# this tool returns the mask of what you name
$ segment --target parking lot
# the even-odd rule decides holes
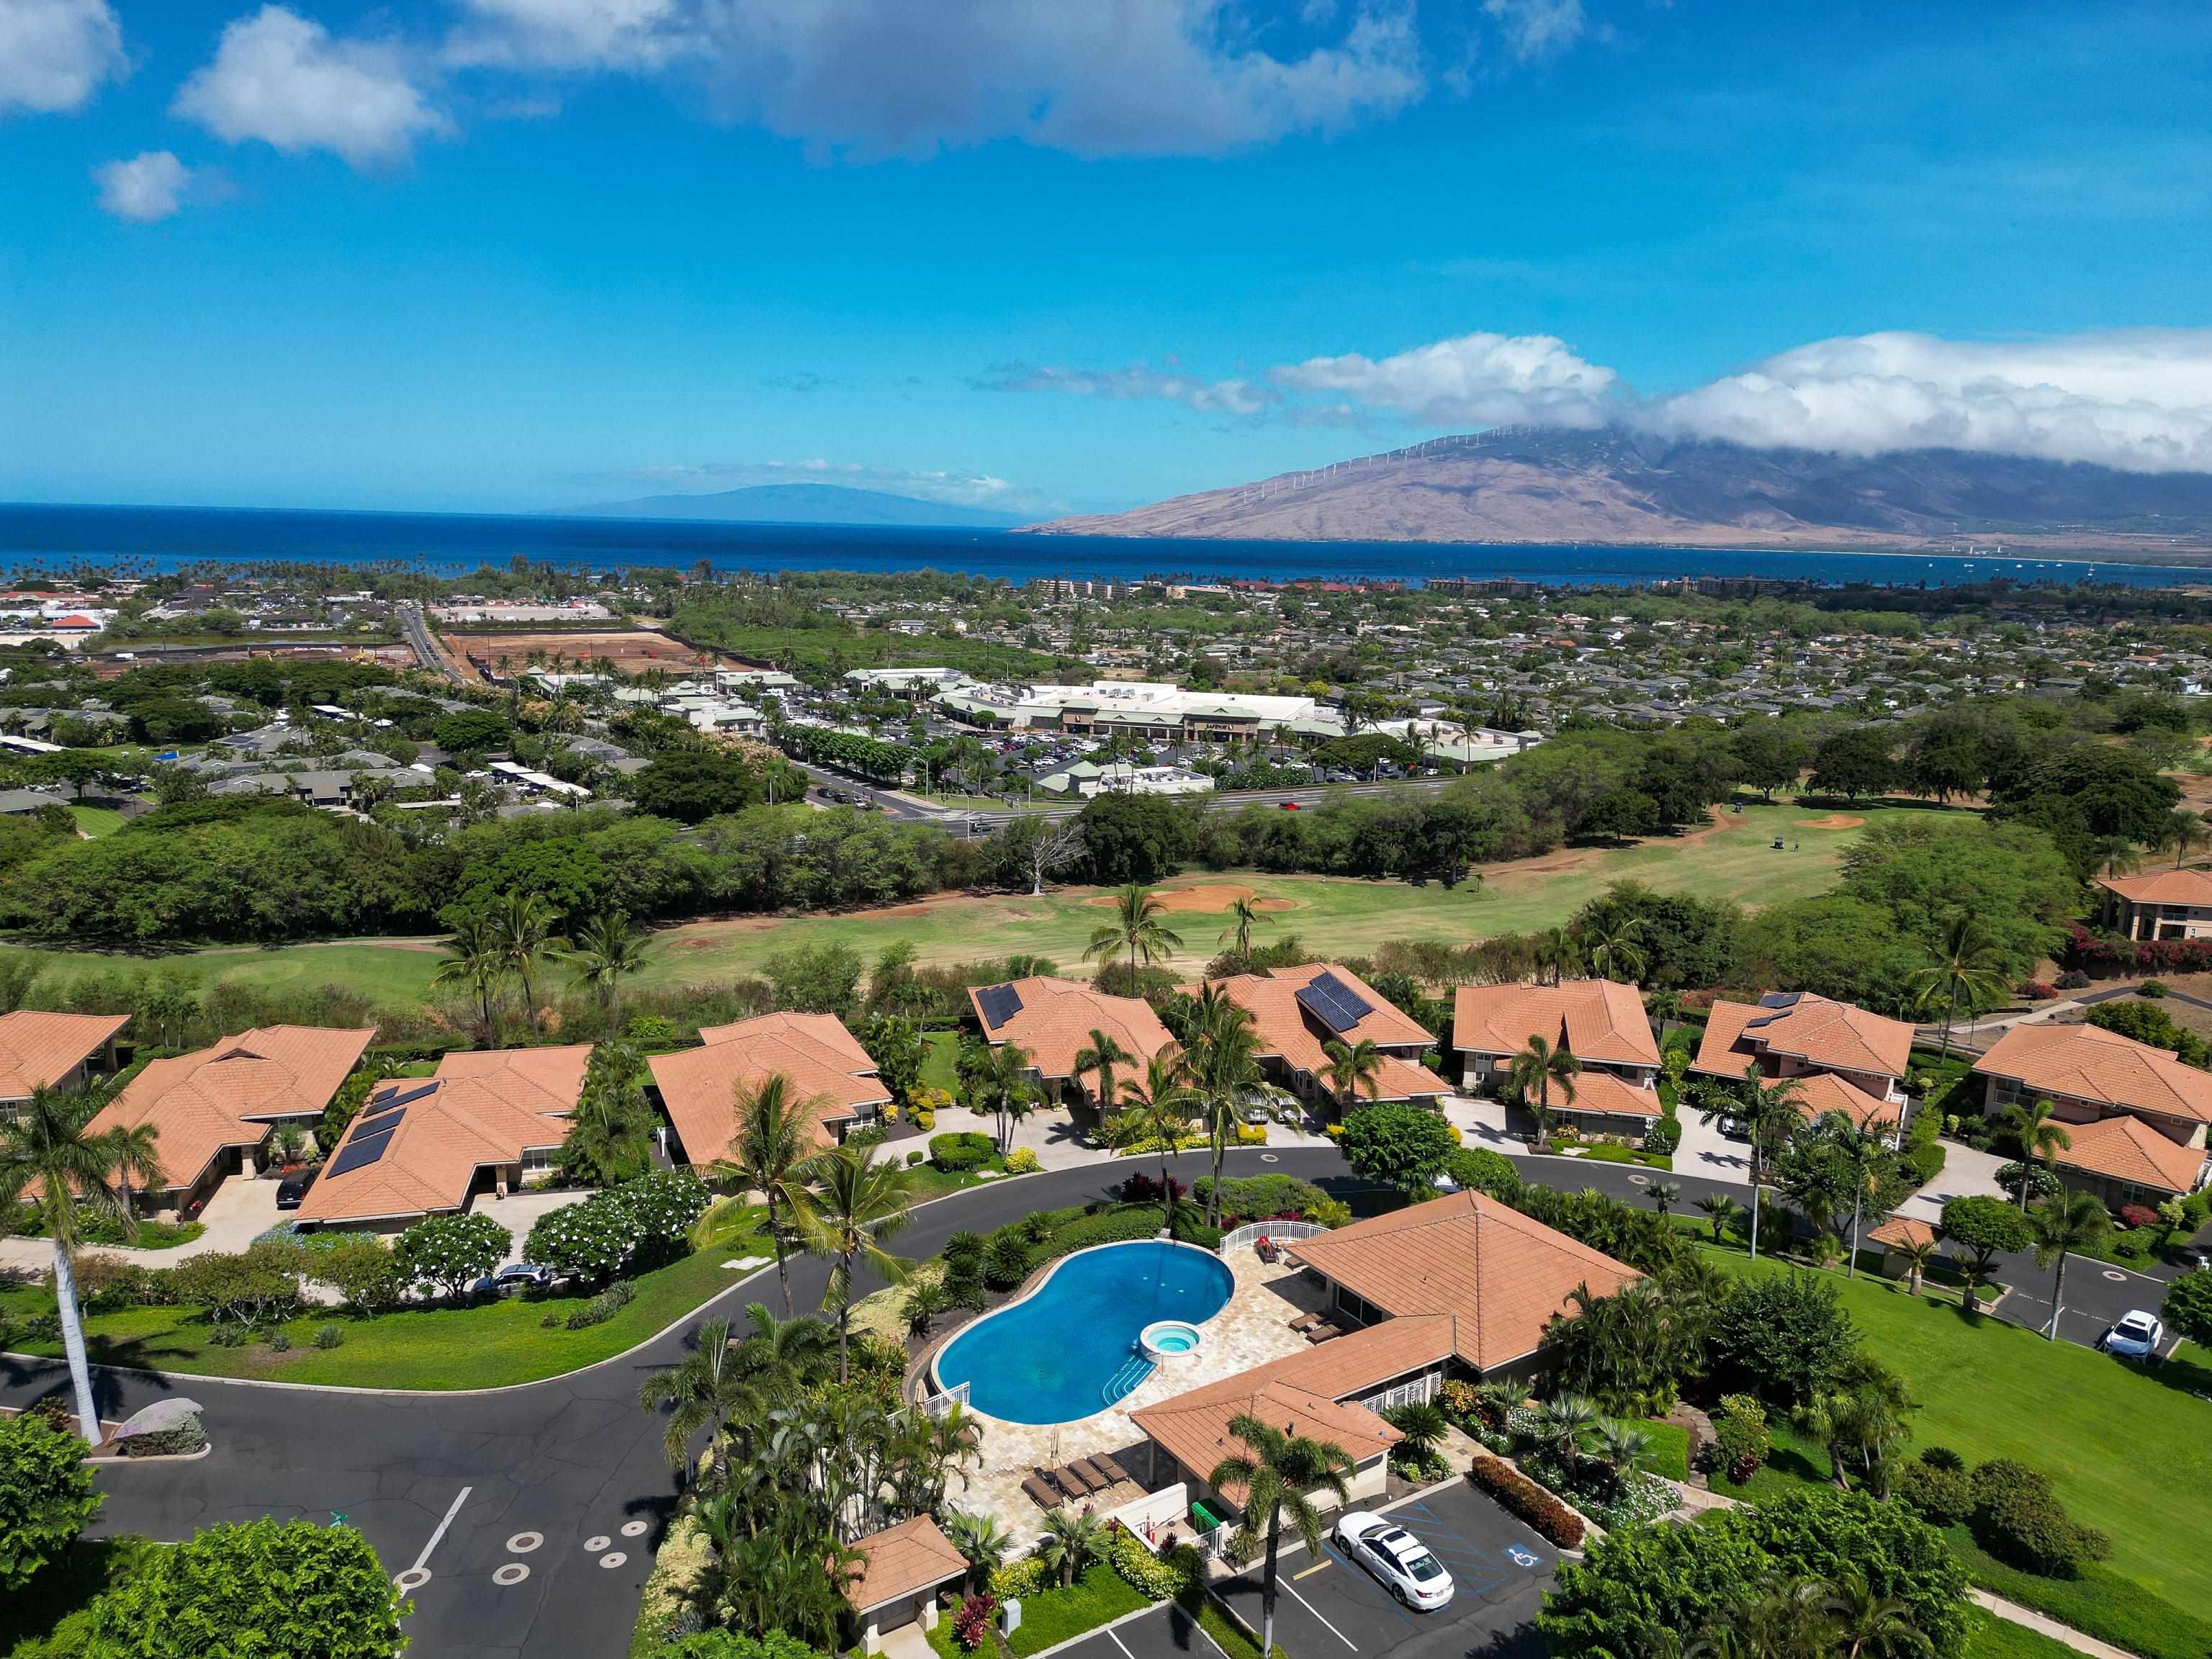
[[[1383,1510],[1430,1547],[1455,1580],[1455,1596],[1448,1607],[1434,1613],[1408,1612],[1328,1538],[1319,1559],[1286,1545],[1280,1559],[1275,1640],[1290,1659],[1370,1659],[1386,1654],[1408,1659],[1482,1655],[1492,1659],[1534,1659],[1543,1650],[1534,1619],[1557,1565],[1557,1551],[1486,1497],[1458,1482],[1421,1498]],[[1180,1610],[1171,1606],[1092,1636],[1070,1650],[1071,1659],[1219,1659],[1211,1643]],[[1256,1632],[1261,1623],[1261,1572],[1257,1567],[1215,1588],[1239,1617]]]

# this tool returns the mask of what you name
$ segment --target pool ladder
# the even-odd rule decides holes
[[[1110,1407],[1140,1386],[1154,1370],[1154,1364],[1139,1352],[1133,1352],[1107,1380],[1101,1390],[1103,1403]]]

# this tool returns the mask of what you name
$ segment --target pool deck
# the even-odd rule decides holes
[[[956,1477],[948,1501],[952,1507],[994,1516],[1024,1547],[1040,1536],[1044,1512],[1020,1488],[1038,1467],[1050,1468],[1101,1452],[1113,1454],[1140,1484],[1148,1479],[1144,1438],[1129,1413],[1269,1361],[1303,1351],[1310,1345],[1288,1328],[1290,1321],[1318,1309],[1324,1292],[1296,1269],[1282,1263],[1263,1264],[1248,1247],[1225,1260],[1235,1282],[1229,1301],[1218,1313],[1199,1327],[1202,1342],[1197,1352],[1162,1361],[1139,1387],[1112,1407],[1076,1422],[1051,1425],[1016,1425],[978,1411],[970,1413],[982,1431],[981,1465],[969,1469],[965,1486]],[[1092,1495],[1087,1506],[1103,1515],[1142,1495],[1133,1485]]]

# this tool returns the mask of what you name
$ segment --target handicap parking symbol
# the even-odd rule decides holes
[[[1540,1558],[1534,1553],[1519,1546],[1510,1546],[1505,1552],[1507,1557],[1517,1566],[1523,1568],[1532,1568],[1539,1565]]]

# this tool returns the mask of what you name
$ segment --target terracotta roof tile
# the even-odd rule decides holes
[[[827,1147],[837,1139],[832,1125],[856,1117],[861,1106],[886,1104],[891,1097],[864,1049],[834,1016],[775,1013],[702,1031],[703,1047],[649,1057],[648,1065],[689,1162],[703,1167],[726,1155],[736,1129],[734,1109],[739,1087],[757,1087],[771,1074],[787,1077],[794,1100],[816,1103],[817,1146]]]
[[[2055,1153],[2053,1160],[2058,1166],[2185,1196],[2194,1189],[2206,1158],[2204,1149],[2178,1144],[2139,1119],[2124,1113],[2092,1122],[2065,1125],[2071,1146]]]
[[[1051,1080],[1073,1077],[1077,1054],[1091,1046],[1090,1032],[1095,1028],[1115,1038],[1135,1060],[1137,1069],[1175,1040],[1143,1000],[1108,995],[1080,982],[1048,977],[1031,977],[1012,981],[1006,987],[971,988],[969,994],[987,1038],[994,1046],[1012,1042],[1028,1052],[1039,1075]],[[1008,988],[1018,994],[1022,1005],[1003,1024],[994,1027],[984,1018],[980,998],[984,991]]]
[[[1761,1053],[1795,1058],[1814,1067],[1900,1078],[1906,1074],[1913,1036],[1911,1024],[1871,1013],[1853,1005],[1803,993],[1772,1006],[1719,1001],[1713,1006],[1692,1071],[1738,1079]]]
[[[1231,1432],[1230,1425],[1237,1416],[1250,1415],[1294,1434],[1338,1444],[1358,1464],[1386,1450],[1403,1437],[1375,1413],[1357,1404],[1339,1403],[1327,1382],[1318,1387],[1299,1381],[1295,1368],[1334,1348],[1358,1342],[1385,1325],[1320,1344],[1310,1352],[1270,1364],[1130,1413],[1132,1424],[1202,1480],[1224,1458],[1249,1453],[1246,1443]],[[1440,1354],[1380,1374],[1377,1382],[1442,1358]],[[1349,1393],[1370,1385],[1362,1382],[1344,1391]]]
[[[2094,884],[2134,903],[2204,907],[2212,907],[2212,872],[2191,868],[2124,877],[2098,877]]]
[[[967,1572],[969,1565],[928,1515],[922,1515],[855,1540],[853,1547],[862,1558],[859,1571],[845,1587],[845,1598],[856,1612],[865,1613],[900,1598],[929,1589]]]
[[[1583,1060],[1657,1067],[1660,1057],[1637,988],[1610,981],[1582,980],[1555,985],[1460,986],[1455,995],[1453,1043],[1458,1051],[1509,1055],[1526,1048],[1531,1036],[1540,1036],[1555,1045],[1564,1044]]]
[[[1367,1039],[1383,1048],[1431,1048],[1437,1041],[1431,1034],[1382,996],[1350,969],[1334,963],[1312,963],[1256,975],[1237,975],[1216,982],[1220,991],[1250,1015],[1262,1054],[1275,1057],[1294,1068],[1319,1077],[1328,1066],[1327,1043],[1337,1040],[1351,1045]],[[1335,1032],[1298,1000],[1297,994],[1324,974],[1331,974],[1369,1006],[1369,1012],[1345,1033]],[[1388,1058],[1374,1099],[1395,1100],[1450,1093],[1449,1083],[1413,1061],[1393,1056]]]
[[[2172,1054],[2100,1027],[2085,1024],[2016,1025],[2008,1030],[1972,1068],[1976,1074],[2015,1079],[2030,1091],[2135,1109],[2198,1123],[2212,1122],[2212,1074],[2184,1065]]]
[[[1869,1240],[1893,1246],[1931,1243],[1940,1236],[1935,1224],[1918,1218],[1902,1216],[1894,1216],[1869,1231],[1867,1237]]]
[[[26,1100],[42,1085],[52,1085],[101,1048],[128,1024],[130,1016],[85,1015],[18,1010],[0,1017],[0,1101]]]
[[[1865,1129],[1887,1130],[1899,1122],[1903,1109],[1900,1103],[1876,1097],[1841,1078],[1824,1072],[1798,1077],[1801,1091],[1797,1108],[1801,1118],[1813,1123],[1831,1111],[1842,1112],[1854,1125]]]
[[[1655,1089],[1638,1088],[1613,1073],[1595,1070],[1579,1073],[1573,1080],[1575,1097],[1571,1104],[1566,1100],[1564,1088],[1556,1082],[1552,1086],[1552,1098],[1554,1110],[1655,1119],[1663,1115],[1663,1106]]]

